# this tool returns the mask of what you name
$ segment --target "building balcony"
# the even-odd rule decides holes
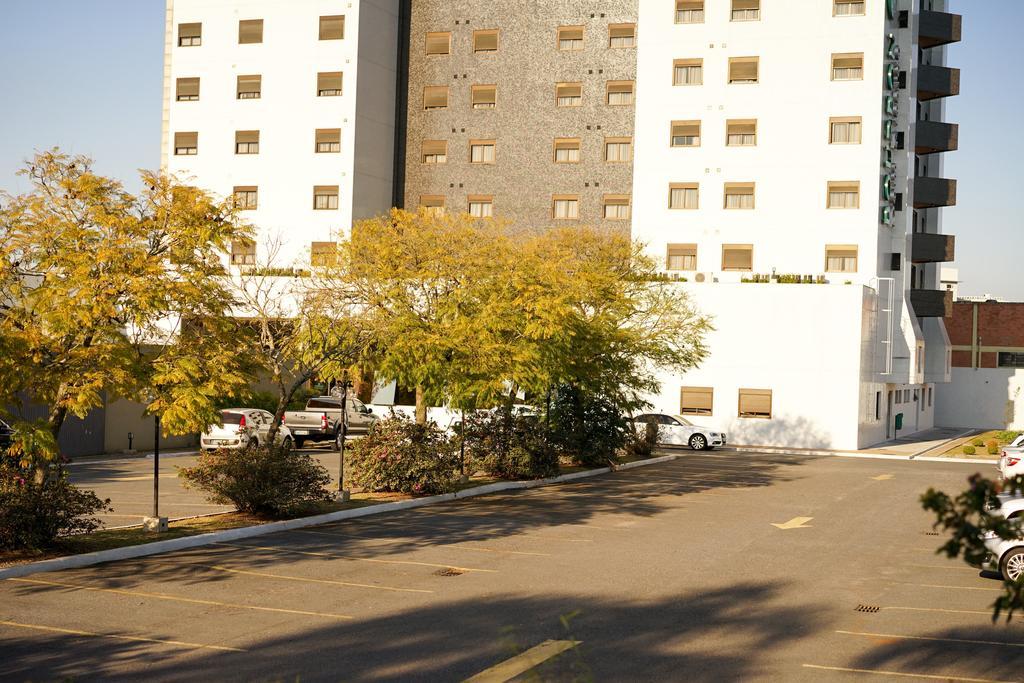
[[[916,263],[934,263],[953,262],[955,254],[955,235],[928,233],[913,233],[911,240],[911,262]]]
[[[918,99],[922,101],[927,101],[943,97],[959,95],[960,75],[960,69],[932,65],[921,65],[918,70],[918,81],[917,85]]]
[[[923,318],[942,318],[951,316],[953,307],[953,295],[951,291],[925,289],[910,289],[910,302],[916,316]]]
[[[915,154],[922,155],[958,150],[958,124],[933,121],[917,121],[916,125]]]
[[[914,208],[919,209],[956,206],[956,195],[957,181],[954,179],[936,178],[924,176],[920,176],[914,179],[914,197],[913,204]]]
[[[960,15],[945,12],[933,11],[921,11],[918,19],[919,33],[919,46],[924,49],[936,47],[956,42],[960,42],[962,19]]]

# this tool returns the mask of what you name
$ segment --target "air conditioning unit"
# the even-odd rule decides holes
[[[694,274],[693,281],[698,283],[713,282],[715,281],[714,274],[709,272],[699,272]]]

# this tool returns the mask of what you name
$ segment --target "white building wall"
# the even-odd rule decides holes
[[[956,367],[952,369],[952,381],[937,388],[936,413],[935,422],[943,426],[963,428],[994,428],[1024,430],[1024,370],[1011,368],[981,368],[977,369]]]

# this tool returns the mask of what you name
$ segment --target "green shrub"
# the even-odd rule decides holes
[[[476,412],[466,417],[465,426],[466,452],[474,470],[480,470],[491,476],[506,480],[539,479],[557,475],[559,470],[558,454],[548,435],[546,428],[538,417],[530,415],[513,415],[506,407],[493,410]]]
[[[971,444],[976,447],[981,447],[985,446],[985,441],[980,438],[976,438],[972,440]]]
[[[236,450],[220,450],[200,455],[195,466],[178,470],[187,487],[203,491],[211,502],[218,504],[232,504],[240,511],[271,518],[288,517],[308,509],[317,503],[331,501],[334,495],[327,489],[332,480],[326,469],[316,460],[290,449],[263,446]]]
[[[642,428],[638,425],[631,430],[630,429],[629,440],[626,446],[626,454],[637,458],[648,458],[652,455],[657,443],[658,433],[658,426],[653,423],[644,423]]]
[[[975,455],[976,449],[974,445],[963,445],[963,454],[968,455]]]
[[[418,425],[402,415],[396,415],[377,422],[368,434],[354,443],[351,449],[351,482],[367,491],[408,493],[418,495],[431,495],[449,492],[455,489],[459,474],[459,452],[457,439],[452,439],[433,423]]]
[[[555,394],[549,415],[551,440],[558,450],[578,464],[586,466],[604,465],[610,460],[615,460],[618,452],[625,447],[630,433],[629,423],[622,410],[611,401],[602,396],[587,395],[574,387],[560,386]]]
[[[984,444],[987,450],[990,452],[994,449],[999,450],[999,443],[994,439],[986,440]]]
[[[994,438],[1001,443],[1009,443],[1015,440],[1021,433],[1020,431],[1008,430],[999,431],[994,434]]]
[[[991,444],[986,446],[987,453],[990,455],[999,455],[1001,451],[1000,447],[996,444]]]

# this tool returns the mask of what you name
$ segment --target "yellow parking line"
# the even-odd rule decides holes
[[[887,606],[881,608],[885,610],[912,611],[939,613],[967,614],[980,615],[991,617],[993,613],[991,610],[987,611],[979,610],[964,610],[944,608],[929,608],[898,606]],[[1019,616],[1015,619],[1022,619],[1023,617]]]
[[[221,646],[199,644],[181,641],[157,639],[133,636],[127,636],[54,627],[0,620],[0,625],[69,635],[94,637],[150,643],[198,649],[208,649],[235,652],[246,652],[244,649]]]
[[[981,571],[980,568],[965,566],[962,562],[958,565],[955,564],[950,566],[934,565],[909,563],[901,566],[911,567],[937,569],[952,570],[971,571],[975,573]]]
[[[881,670],[826,666],[810,664],[803,664],[802,667],[812,669],[837,672],[858,673],[896,677],[901,677],[948,681],[954,681],[960,683],[1009,683],[1007,682],[989,679],[962,677],[946,675],[922,674]]]
[[[116,589],[44,580],[21,578],[12,578],[7,581],[39,585],[68,588],[85,591],[100,592],[130,596],[136,596],[148,598],[194,604],[259,611],[321,617],[346,620],[351,620],[355,617],[345,615],[298,610],[229,603],[192,598],[177,597],[165,594],[134,590]]]
[[[890,581],[888,582],[897,585],[901,585],[923,587],[942,589],[953,589],[997,592],[1001,592],[1004,590],[1000,588],[979,587],[969,586],[941,585],[939,584],[929,584],[906,582]]]
[[[333,533],[320,531],[304,530],[294,530],[303,533],[314,534],[338,538],[350,536],[372,540],[380,540],[393,545],[402,541],[399,539],[390,539],[368,534],[361,534],[348,532],[342,533]],[[479,548],[469,548],[459,544],[445,543],[424,543],[418,543],[425,547],[456,547],[474,550]],[[520,551],[498,550],[492,550],[489,552],[500,552],[523,555],[550,556],[548,553],[543,553]]]
[[[318,579],[306,577],[300,577],[237,569],[216,565],[208,565],[186,562],[184,563],[156,563],[174,566],[189,566],[215,570],[235,574],[292,581],[372,589],[395,592],[418,593],[435,593],[431,590],[403,588],[323,579]]]
[[[579,645],[582,641],[564,640],[548,640],[524,652],[467,679],[464,683],[504,683],[511,680],[550,659]]]
[[[550,557],[552,554],[533,552],[508,550],[480,547],[472,547],[459,544],[443,544],[443,547],[457,548],[465,550],[504,554],[508,554],[532,556],[537,556]]]
[[[1024,643],[1013,643],[1001,641],[991,641],[971,639],[945,638],[922,636],[918,636],[846,631],[842,630],[838,630],[834,632],[839,634],[869,637],[925,641],[934,642],[955,643],[981,645],[993,645],[1018,648],[1024,648]]]
[[[382,564],[404,565],[454,569],[464,572],[498,573],[498,570],[490,569],[470,568],[445,564],[400,560],[389,560],[342,555],[311,551],[304,551],[282,548],[225,543],[215,543],[214,545],[244,549],[289,553],[345,560]]]

